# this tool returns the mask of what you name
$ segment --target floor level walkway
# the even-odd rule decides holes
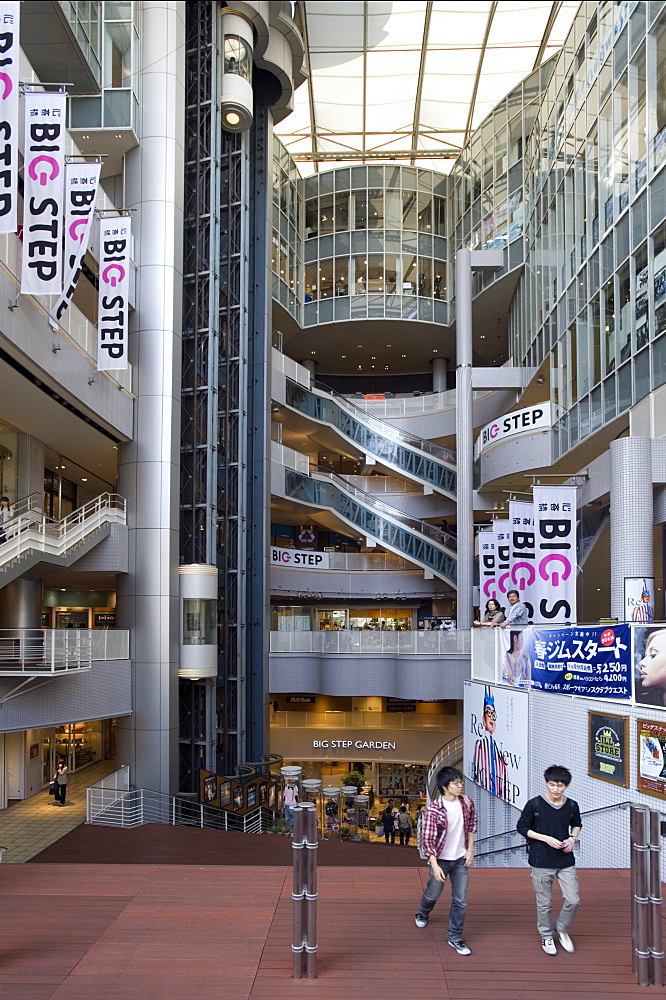
[[[426,875],[423,868],[322,867],[319,871],[318,978],[313,981],[291,979],[291,870],[285,866],[137,865],[61,864],[0,865],[0,995],[3,1000],[183,1000],[271,1000],[365,996],[403,996],[415,1000],[606,1000],[665,995],[662,991],[640,989],[631,974],[628,871],[581,871],[582,906],[573,932],[576,954],[544,955],[535,928],[534,899],[528,869],[472,871],[465,938],[474,953],[461,958],[446,944],[447,889],[427,928],[416,929],[413,918]]]
[[[63,807],[58,806],[46,789],[0,812],[0,846],[6,849],[3,856],[3,863],[24,863],[86,821],[86,789],[117,768],[113,761],[103,761],[80,770],[69,777],[66,801]]]

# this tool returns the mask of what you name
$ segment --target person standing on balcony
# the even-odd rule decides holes
[[[510,626],[525,625],[529,624],[529,617],[527,608],[525,604],[521,602],[518,590],[511,590],[507,592],[507,597],[510,606],[505,621],[499,624],[499,627],[504,629]]]
[[[64,759],[60,759],[57,764],[57,768],[54,779],[56,785],[55,796],[58,802],[59,806],[64,806],[66,797],[68,778],[68,768]]]

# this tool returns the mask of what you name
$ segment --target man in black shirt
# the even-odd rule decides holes
[[[569,769],[559,766],[549,766],[544,773],[547,788],[544,796],[540,795],[527,802],[517,823],[517,832],[527,838],[528,858],[532,871],[532,880],[536,895],[537,925],[542,941],[542,948],[549,956],[558,953],[553,937],[556,930],[562,947],[570,954],[575,949],[568,932],[579,905],[579,893],[573,850],[582,826],[578,803],[564,795],[572,779]],[[555,878],[559,883],[563,898],[563,906],[555,923],[552,914],[552,888]]]

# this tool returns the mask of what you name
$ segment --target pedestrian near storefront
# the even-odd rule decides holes
[[[557,933],[562,948],[571,954],[575,950],[569,932],[579,905],[579,892],[573,851],[580,834],[582,823],[578,804],[565,794],[571,782],[571,773],[566,767],[552,765],[545,770],[546,792],[528,801],[523,810],[517,824],[517,831],[526,838],[537,910],[537,926],[545,953],[551,955],[558,953],[553,934]],[[563,904],[556,922],[552,915],[552,892],[555,879],[559,884],[563,899]]]
[[[428,884],[422,897],[415,919],[417,928],[425,928],[432,910],[443,889],[447,875],[450,879],[452,896],[448,924],[448,943],[461,956],[470,955],[471,950],[462,939],[467,903],[468,868],[474,861],[474,838],[477,827],[476,813],[473,801],[463,794],[463,775],[457,768],[444,767],[438,772],[436,781],[440,796],[432,801],[426,809],[421,826],[421,854],[428,862],[430,871]]]
[[[68,768],[64,759],[58,761],[56,772],[54,776],[55,788],[55,798],[60,806],[65,806],[68,778]]]
[[[408,846],[412,830],[411,818],[406,806],[402,805],[398,815],[398,825],[399,841],[401,846]]]
[[[391,798],[382,814],[382,825],[386,844],[395,844],[395,838],[396,836],[393,801]]]

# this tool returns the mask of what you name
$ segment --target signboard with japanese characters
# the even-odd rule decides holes
[[[65,256],[64,260],[65,276],[63,292],[54,309],[55,317],[59,320],[71,302],[81,273],[90,235],[101,167],[100,163],[70,163],[65,168]]]
[[[628,717],[590,711],[588,715],[588,773],[591,777],[623,787],[629,787],[628,738]]]
[[[22,294],[43,295],[59,294],[62,289],[62,239],[64,208],[63,204],[64,186],[65,111],[66,95],[61,93],[28,92],[25,98],[24,197],[23,224],[23,254],[21,288]]]
[[[100,225],[100,254],[98,310],[98,370],[113,370],[126,369],[128,365],[128,300],[129,294],[131,218],[126,216],[101,219]]]
[[[495,536],[495,566],[497,599],[502,606],[506,607],[508,602],[506,595],[508,590],[512,589],[510,581],[510,551],[511,535],[509,521],[505,519],[500,521],[496,521],[494,526]]]
[[[630,699],[632,692],[631,669],[631,646],[630,625],[601,626],[594,625],[546,629],[530,627],[521,632],[521,654],[528,664],[524,672],[531,677],[532,689],[554,693],[606,699]]]
[[[536,576],[536,559],[533,503],[511,500],[509,504],[510,548],[510,589],[517,589],[521,600],[527,607],[529,620],[534,620],[534,602],[533,593]]]
[[[486,602],[491,599],[498,600],[496,573],[495,532],[494,525],[491,529],[478,532],[478,539],[479,577],[482,613]]]
[[[666,724],[652,720],[637,719],[638,767],[637,785],[638,791],[662,799],[666,799]]]
[[[576,528],[576,487],[564,487],[534,486],[533,491],[536,544],[535,579],[533,590],[534,622],[540,624],[562,624],[576,621],[576,577],[577,573]]]
[[[15,233],[17,228],[17,207],[19,199],[17,180],[17,173],[19,162],[18,152],[19,92],[19,64],[20,60],[19,39],[20,2],[0,2],[0,80],[2,87],[0,94],[0,132],[2,137],[0,157],[0,233]]]

